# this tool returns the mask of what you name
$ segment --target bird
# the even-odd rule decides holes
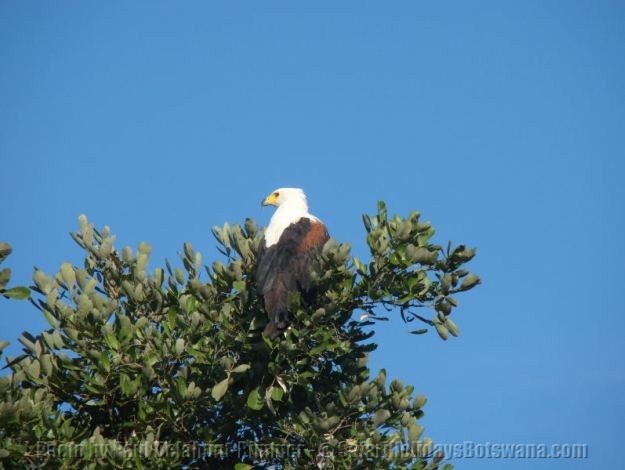
[[[299,188],[280,188],[273,191],[261,202],[261,206],[273,206],[277,208],[270,221],[259,244],[256,273],[257,291],[264,300],[264,307],[269,319],[263,333],[273,340],[289,327],[292,313],[288,311],[287,300],[289,293],[298,293],[305,302],[309,301],[314,292],[311,280],[311,272],[317,268],[317,256],[326,242],[330,238],[325,224],[317,217],[309,213],[307,199],[303,190]]]

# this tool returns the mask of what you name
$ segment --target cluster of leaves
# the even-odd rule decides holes
[[[13,287],[7,289],[7,284],[9,283],[11,276],[11,272],[10,268],[5,268],[0,271],[0,295],[6,298],[17,299],[27,299],[30,295],[30,290],[24,286]],[[0,241],[0,264],[11,254],[12,250],[9,244]]]
[[[418,303],[431,305],[437,310],[432,325],[446,324],[439,316],[444,301],[454,306],[450,294],[470,288],[471,277],[459,268],[474,253],[464,248],[452,250],[439,259],[440,248],[428,244],[431,228],[418,223],[418,216],[388,220],[382,204],[376,217],[365,219],[373,260],[367,265],[350,258],[348,245],[327,242],[320,257],[319,296],[311,305],[299,305],[299,298],[292,299],[295,316],[291,329],[273,341],[261,334],[267,318],[253,281],[260,233],[253,221],[212,230],[227,260],[205,268],[209,279],[201,280],[202,256],[185,243],[181,268],[166,267],[147,270],[151,248],[143,242],[135,254],[128,246],[119,252],[107,227],[99,231],[81,215],[79,231],[71,235],[86,254],[83,267],[64,263],[54,276],[35,270],[32,303],[48,320],[50,328],[35,336],[25,332],[19,340],[25,348],[20,356],[6,359],[10,374],[0,378],[0,464],[9,467],[41,466],[98,468],[102,466],[238,468],[384,468],[438,469],[443,456],[432,454],[432,440],[422,437],[423,429],[418,423],[426,400],[396,379],[387,385],[384,369],[372,378],[367,367],[367,354],[377,346],[367,341],[373,333],[362,328],[370,322],[355,320],[353,313],[360,309],[376,319],[375,306],[399,306],[406,320]]]
[[[476,255],[476,249],[460,245],[452,248],[451,243],[445,248],[430,242],[435,230],[430,222],[421,222],[419,212],[414,211],[405,219],[398,216],[389,219],[384,202],[378,202],[378,215],[372,217],[364,215],[363,220],[367,233],[367,242],[371,252],[371,261],[367,266],[355,257],[353,261],[360,278],[356,287],[355,306],[368,312],[372,319],[381,319],[374,309],[381,304],[389,311],[397,309],[405,323],[417,320],[434,327],[441,338],[446,340],[449,335],[459,336],[459,329],[449,317],[453,309],[459,305],[458,300],[452,295],[471,289],[480,283],[480,278],[463,267]],[[418,311],[424,308],[434,309],[436,315],[430,320]],[[414,334],[427,333],[426,327],[410,332]]]

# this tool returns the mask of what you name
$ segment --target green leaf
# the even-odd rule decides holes
[[[378,426],[386,421],[391,417],[391,413],[388,410],[384,409],[380,409],[375,412],[375,413],[372,420],[373,420],[373,425]]]
[[[102,242],[99,249],[99,255],[103,258],[110,256],[113,250],[113,244],[115,240],[116,236],[109,236],[111,237],[106,237]]]
[[[436,330],[439,335],[443,340],[447,340],[448,338],[448,333],[449,333],[447,329],[443,324],[438,321],[435,321],[434,324]]]
[[[75,271],[70,263],[63,263],[61,266],[61,276],[67,287],[70,288],[75,284],[76,280]]]
[[[380,216],[380,220],[386,220],[387,218],[387,210],[385,202],[381,200],[377,201],[377,206],[378,212]]]
[[[1,341],[0,342],[0,351],[1,351],[7,347],[10,343],[9,341],[3,340]]]
[[[119,348],[119,342],[114,333],[112,330],[105,330],[104,332],[104,336],[105,340],[109,346],[110,347],[114,350],[118,350]]]
[[[429,228],[418,235],[417,238],[418,244],[422,246],[426,244],[427,244],[428,240],[433,236],[435,232],[434,228],[430,226]]]
[[[12,250],[11,246],[8,243],[4,242],[0,242],[0,264],[7,257],[11,254]]]
[[[3,289],[8,283],[10,279],[11,274],[11,270],[8,268],[6,268],[1,271],[0,272],[0,289]]]
[[[272,400],[277,401],[281,401],[284,394],[284,391],[279,387],[273,387],[271,391],[271,396]]]
[[[144,241],[141,241],[138,247],[138,251],[146,255],[150,255],[152,248],[149,244]]]
[[[27,369],[27,373],[33,378],[38,378],[40,374],[41,369],[41,365],[39,361],[40,360],[34,360],[31,364]]]
[[[421,334],[427,333],[428,330],[424,328],[425,329],[419,329],[411,331],[410,330],[410,334],[420,335]]]
[[[260,392],[258,387],[253,389],[248,396],[247,402],[247,406],[251,409],[255,410],[259,410],[263,408],[263,400]]]
[[[167,313],[167,326],[168,324],[170,330],[174,330],[176,323],[177,313],[176,309],[172,308],[170,308]]]
[[[175,343],[175,352],[176,356],[181,356],[184,351],[185,344],[185,340],[182,338],[178,338]]]
[[[15,287],[4,291],[2,293],[6,298],[10,298],[20,300],[24,300],[29,298],[30,294],[30,289],[24,286]]]
[[[447,318],[445,324],[446,327],[450,334],[451,334],[455,337],[458,337],[460,333],[458,328],[454,322],[451,319]]]
[[[149,258],[149,257],[146,253],[140,252],[137,254],[136,261],[136,272],[144,272],[146,269],[148,264]]]
[[[240,364],[231,371],[234,373],[242,373],[250,369],[251,366],[248,364]]]
[[[121,390],[124,395],[131,395],[132,393],[132,388],[130,379],[126,374],[122,374],[120,375],[120,379],[119,381]]]
[[[427,398],[423,395],[417,395],[414,400],[413,403],[413,407],[417,409],[421,409],[426,403],[427,402]]]
[[[408,245],[406,252],[410,259],[414,263],[426,264],[430,265],[435,263],[437,258],[437,253],[428,249],[424,247],[416,247],[413,245]]]
[[[363,219],[363,223],[367,232],[370,232],[372,228],[372,224],[371,219],[367,214],[363,214],[362,219]]]
[[[254,236],[258,230],[258,227],[256,223],[253,219],[247,218],[245,220],[244,226],[247,233],[250,237],[254,237]]]
[[[460,290],[466,290],[470,289],[475,286],[481,282],[480,278],[476,275],[472,273],[471,273],[467,275],[467,276],[463,278],[463,282],[461,283]]]
[[[248,464],[242,463],[238,462],[240,463],[235,464],[234,469],[235,470],[248,470],[253,469],[253,466]]]
[[[459,246],[455,248],[451,255],[451,258],[456,261],[458,261],[462,263],[470,261],[474,257],[476,253],[476,248],[467,248],[463,245],[459,245]]]
[[[419,438],[422,434],[424,430],[423,427],[418,424],[414,423],[409,426],[408,432],[409,442],[411,443],[415,443]]]
[[[55,329],[59,328],[59,323],[49,310],[46,308],[47,309],[43,309],[43,314],[46,319],[51,326]]]
[[[290,292],[290,290],[287,294],[286,301],[288,311],[292,312],[296,312],[299,308],[301,304],[301,294],[298,292]]]
[[[103,367],[105,371],[109,372],[111,368],[110,360],[109,359],[107,354],[102,354],[100,357],[99,364]]]
[[[211,395],[216,401],[220,401],[221,399],[225,394],[228,388],[229,381],[229,377],[228,377],[217,384],[212,388]]]

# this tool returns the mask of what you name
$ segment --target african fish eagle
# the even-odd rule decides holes
[[[272,205],[277,207],[260,243],[256,275],[258,293],[264,298],[264,304],[269,320],[263,332],[273,340],[290,325],[290,316],[287,306],[287,297],[290,292],[300,293],[302,300],[308,300],[312,292],[311,273],[315,266],[316,256],[329,237],[326,227],[318,218],[309,213],[306,196],[301,188],[279,188],[274,191],[261,202],[262,206]]]

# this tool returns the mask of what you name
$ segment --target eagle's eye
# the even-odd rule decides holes
[[[279,192],[274,192],[274,195],[276,198],[279,197]]]

